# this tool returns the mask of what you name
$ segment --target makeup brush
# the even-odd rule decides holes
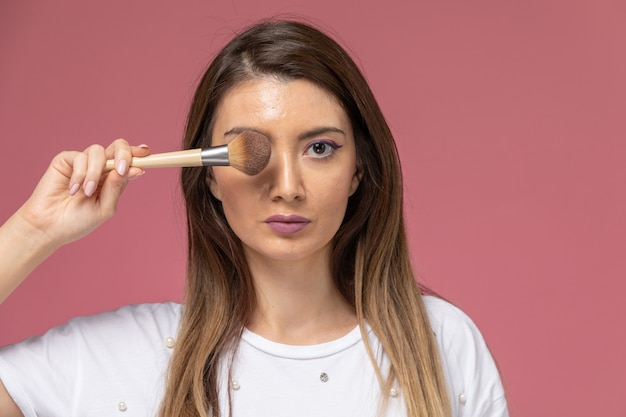
[[[143,168],[213,166],[231,166],[251,176],[259,173],[267,166],[271,152],[269,140],[265,135],[252,131],[244,131],[228,144],[213,147],[192,149],[172,152],[154,154],[144,157],[132,157],[131,166]],[[106,169],[114,169],[114,160],[107,160]]]

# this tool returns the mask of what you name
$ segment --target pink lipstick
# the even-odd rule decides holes
[[[310,222],[310,220],[301,216],[295,215],[284,215],[280,214],[278,215],[273,215],[267,218],[264,222],[273,230],[281,234],[292,234],[297,232],[301,230],[307,226]]]

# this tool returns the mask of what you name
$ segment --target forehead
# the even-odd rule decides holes
[[[219,129],[236,125],[252,125],[271,124],[275,125],[286,124],[303,124],[308,126],[312,124],[333,125],[347,130],[350,126],[349,119],[339,100],[331,93],[314,83],[306,79],[284,80],[269,76],[247,80],[236,85],[226,92],[218,106],[214,121],[214,126]]]

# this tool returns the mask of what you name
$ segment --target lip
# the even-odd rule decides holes
[[[281,234],[293,234],[298,232],[306,227],[311,221],[304,217],[297,215],[291,215],[277,214],[266,218],[264,222],[273,230]]]

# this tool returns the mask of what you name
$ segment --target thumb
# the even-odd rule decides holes
[[[145,172],[142,168],[131,167],[125,176],[121,176],[115,171],[111,171],[102,184],[99,196],[100,202],[100,207],[104,216],[107,217],[111,217],[116,211],[118,202],[129,181],[130,181],[143,175]]]

